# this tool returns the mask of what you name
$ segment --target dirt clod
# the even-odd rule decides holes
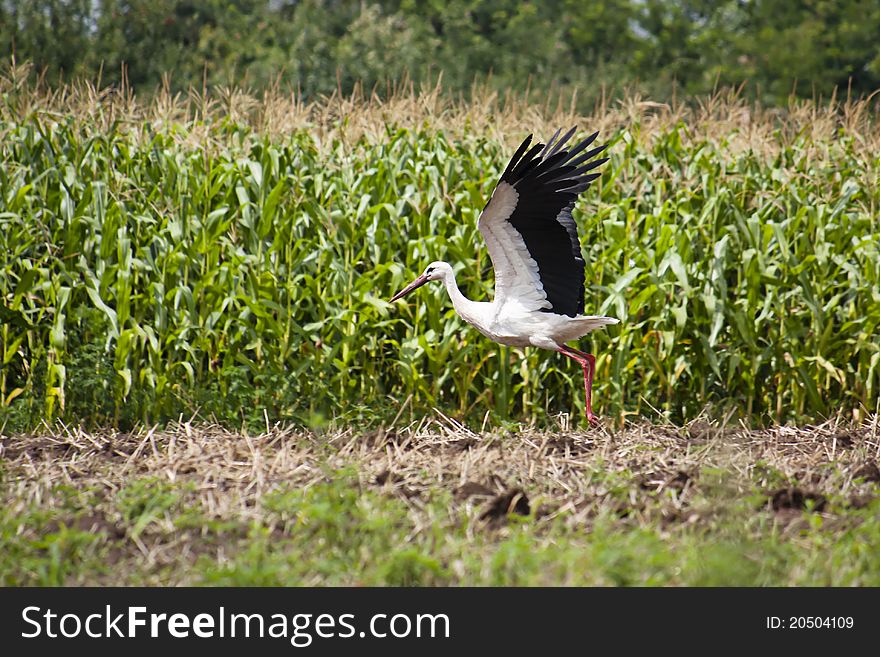
[[[684,490],[693,479],[691,474],[683,470],[679,470],[673,473],[648,473],[638,478],[640,489],[659,492],[665,489],[672,489],[680,491]]]
[[[869,482],[880,483],[880,467],[878,467],[877,463],[873,461],[867,461],[860,465],[853,475],[854,478],[860,478]]]
[[[855,435],[854,432],[847,431],[837,433],[832,436],[832,440],[838,447],[847,448],[853,448]]]
[[[470,450],[479,444],[481,442],[475,438],[469,436],[450,442],[449,447],[450,451],[457,452],[465,452]]]
[[[547,439],[544,451],[545,454],[564,454],[569,453],[578,455],[589,452],[593,448],[594,443],[582,437],[576,437],[571,435],[561,434],[563,435],[553,436]]]
[[[849,499],[848,506],[854,509],[862,509],[868,507],[876,498],[872,495],[854,495]]]
[[[477,482],[468,481],[455,489],[453,494],[456,499],[461,500],[465,500],[473,496],[479,496],[490,497],[496,494],[493,490],[484,485]]]
[[[396,473],[391,472],[389,469],[385,469],[376,475],[375,479],[375,483],[381,486],[387,483],[391,483],[391,484],[403,481],[404,478],[400,475]]]
[[[404,442],[405,438],[401,437],[396,431],[386,431],[383,427],[377,430],[369,432],[363,435],[362,439],[365,445],[372,448],[380,448],[386,444],[400,445]]]
[[[45,534],[55,534],[65,528],[88,533],[105,533],[112,538],[119,538],[124,537],[126,533],[124,529],[118,525],[108,520],[103,514],[97,513],[93,513],[65,519],[63,518],[54,520],[47,524],[43,532]]]
[[[804,491],[796,487],[778,489],[769,496],[771,506],[774,511],[779,511],[788,509],[801,510],[807,509],[810,503],[813,511],[820,512],[824,509],[827,503],[827,499],[824,495],[808,491]]]
[[[480,516],[480,520],[498,520],[506,518],[509,514],[528,515],[531,511],[528,498],[521,488],[513,488],[494,498],[490,503],[488,507]]]

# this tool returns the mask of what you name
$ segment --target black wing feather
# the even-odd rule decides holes
[[[566,142],[573,136],[576,131],[576,127],[572,127],[550,150],[544,157],[549,157],[557,153]]]
[[[531,136],[524,141],[511,159],[501,179],[514,187],[519,195],[516,207],[507,221],[521,234],[528,251],[538,266],[541,282],[551,307],[547,311],[574,317],[584,312],[585,265],[572,212],[578,194],[586,189],[601,174],[588,172],[606,162],[607,157],[584,164],[604,150],[606,145],[579,154],[596,139],[598,133],[594,133],[570,149],[561,149],[575,131],[571,130],[551,146],[559,132],[546,145],[538,144],[529,149]]]
[[[511,158],[502,176],[502,180],[509,176],[522,156],[524,154],[532,140],[533,136],[529,135],[522,143]]]
[[[541,154],[542,158],[546,156],[548,150],[553,143],[557,138],[561,131],[560,127],[547,142],[547,144]]]

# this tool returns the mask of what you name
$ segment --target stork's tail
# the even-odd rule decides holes
[[[572,329],[568,340],[576,339],[585,335],[597,329],[610,325],[620,323],[617,318],[602,316],[588,316],[580,315],[572,319],[570,325]]]
[[[589,330],[594,330],[609,325],[617,324],[620,320],[616,318],[605,316],[587,316],[579,315],[574,319],[585,327],[589,327]]]

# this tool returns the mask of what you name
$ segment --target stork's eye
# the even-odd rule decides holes
[[[429,267],[426,271],[427,274],[431,274],[434,270],[434,268],[433,267]]]

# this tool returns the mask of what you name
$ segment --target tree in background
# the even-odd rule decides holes
[[[750,79],[778,98],[793,91],[799,96],[830,95],[834,89],[850,89],[857,94],[868,94],[880,88],[880,3],[875,0],[762,0],[758,2],[741,3],[744,20],[734,39],[738,56],[726,72],[727,80]]]
[[[17,0],[0,2],[0,48],[4,48],[3,54],[7,60],[14,53],[21,60],[29,60],[35,63],[38,69],[47,69],[50,79],[68,78],[83,74],[90,74],[83,56],[92,46],[95,36],[93,26],[93,7],[90,0],[40,0],[33,2]]]
[[[771,103],[784,102],[789,94],[829,96],[836,87],[867,95],[880,86],[880,0],[543,0],[371,0],[0,0],[0,42],[4,57],[32,61],[51,83],[83,75],[110,83],[120,82],[124,66],[130,83],[143,94],[158,85],[166,72],[174,88],[218,84],[236,84],[258,88],[278,81],[308,96],[350,90],[358,82],[379,88],[406,75],[417,82],[432,82],[442,72],[445,90],[466,94],[476,78],[505,90],[576,90],[585,104],[601,95],[612,96],[628,86],[661,101],[676,93],[699,94],[746,82],[745,92]]]

